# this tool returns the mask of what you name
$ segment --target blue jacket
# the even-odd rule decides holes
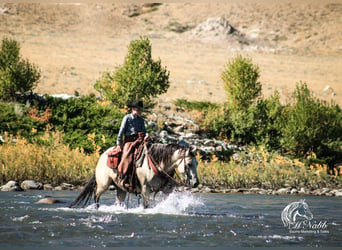
[[[142,132],[147,135],[144,119],[141,117],[140,116],[134,117],[132,113],[131,114],[127,114],[123,119],[121,125],[118,135],[117,141],[117,145],[122,145],[123,140],[123,136],[132,135],[138,134],[138,132]]]

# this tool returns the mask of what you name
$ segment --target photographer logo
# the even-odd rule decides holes
[[[303,200],[298,201],[300,202],[295,202],[291,203],[284,208],[282,212],[281,217],[284,227],[288,228],[290,233],[307,233],[311,234],[330,233],[327,229],[328,226],[327,221],[319,221],[313,220],[313,215],[309,208],[308,204]]]

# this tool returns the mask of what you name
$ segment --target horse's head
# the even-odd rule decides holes
[[[300,217],[304,219],[305,220],[311,220],[313,217],[313,215],[310,210],[307,203],[306,204],[305,200],[300,200],[302,201],[298,202],[297,215],[297,217]]]
[[[178,170],[186,179],[186,183],[189,187],[194,188],[198,186],[199,182],[197,172],[197,163],[196,156],[195,151],[196,153],[196,148],[190,147],[184,151],[184,155],[181,160],[180,164],[178,166]]]
[[[283,211],[281,217],[285,227],[290,227],[296,223],[296,222],[310,220],[314,217],[310,210],[307,203],[306,204],[305,200],[302,200],[298,202],[293,202],[286,206]]]

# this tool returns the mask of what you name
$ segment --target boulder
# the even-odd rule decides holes
[[[35,203],[37,204],[51,204],[60,203],[64,203],[66,202],[53,198],[44,198],[40,199],[40,200]]]
[[[288,194],[290,192],[289,189],[290,188],[281,188],[277,190],[277,192],[279,195]]]
[[[20,186],[21,186],[22,189],[27,190],[38,190],[43,189],[43,187],[42,183],[37,182],[33,180],[26,180],[22,182]]]
[[[3,191],[25,191],[19,186],[18,182],[14,181],[10,181],[8,182],[4,185],[0,187],[0,190]]]

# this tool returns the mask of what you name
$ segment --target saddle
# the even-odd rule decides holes
[[[107,153],[108,157],[107,158],[107,165],[109,168],[116,169],[118,166],[121,160],[122,152],[120,148],[121,147],[113,147],[113,149]]]

